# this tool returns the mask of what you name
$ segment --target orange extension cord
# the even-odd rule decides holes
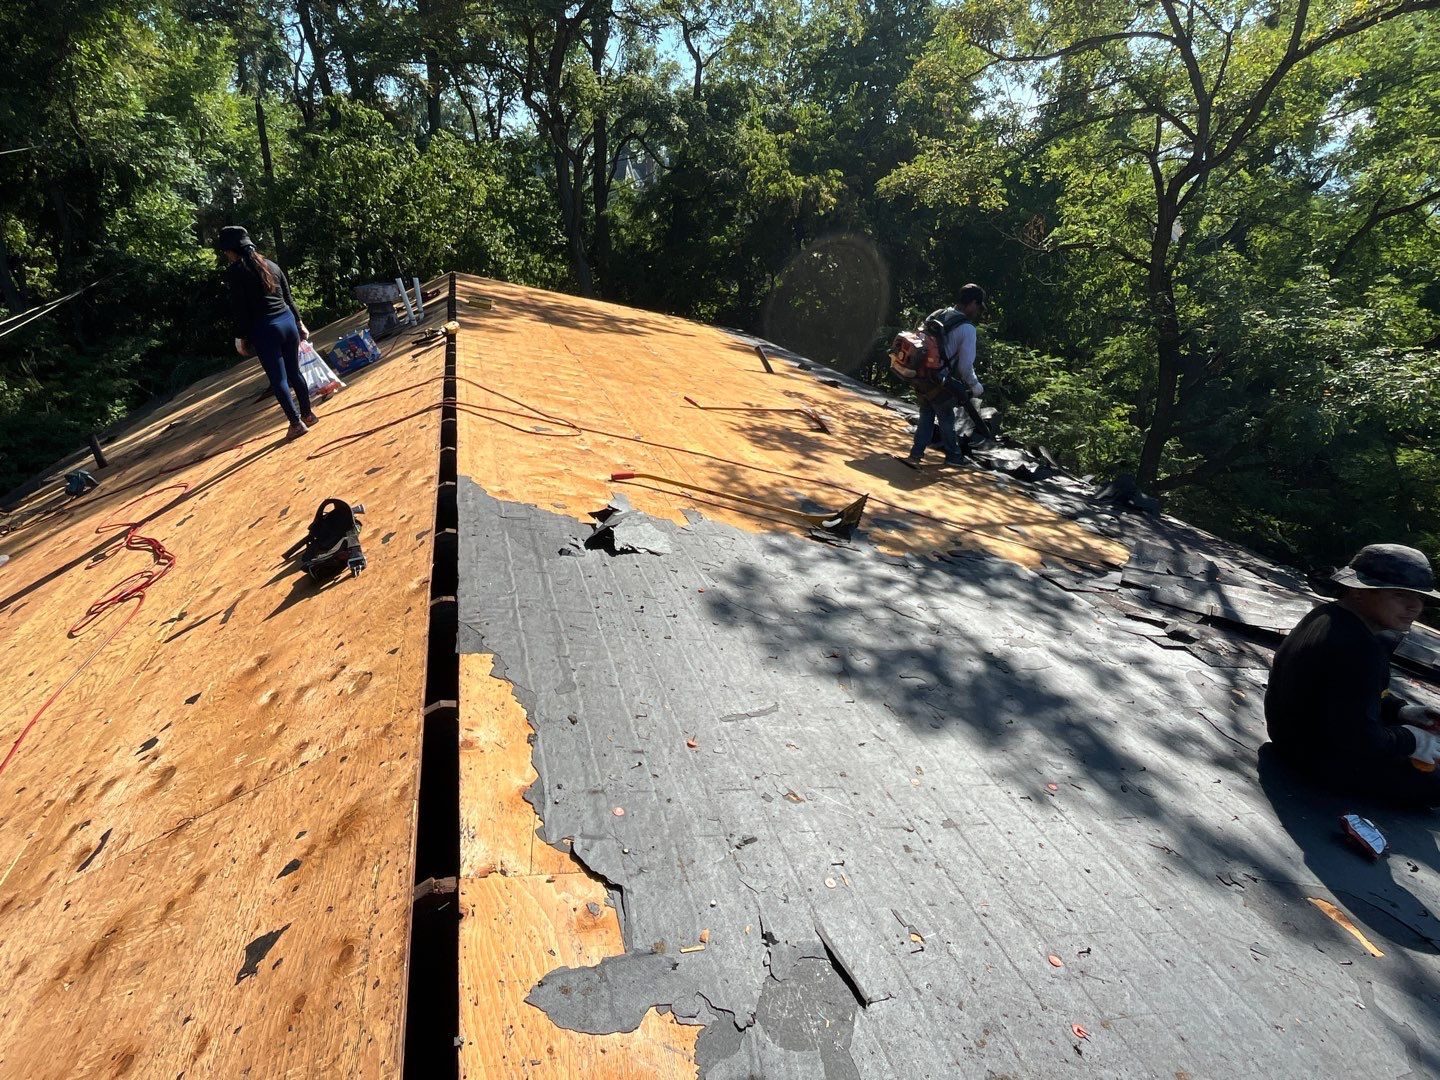
[[[82,618],[68,629],[66,637],[75,638],[116,607],[135,601],[133,605],[119,623],[30,717],[0,763],[1,774],[16,755],[25,739],[50,707],[137,615],[149,589],[167,574],[176,563],[176,556],[157,538],[140,534],[138,528],[160,511],[155,511],[134,521],[107,520],[96,527],[96,535],[111,529],[126,528],[120,550],[148,551],[152,558],[152,565],[127,577],[89,606]],[[274,435],[266,434],[241,441],[221,450],[199,455],[181,464],[163,467],[144,477],[103,493],[106,497],[183,470],[251,444],[274,439]],[[120,514],[140,502],[167,491],[178,491],[177,499],[190,489],[188,483],[176,483],[144,493],[122,507],[115,513]],[[57,516],[70,514],[70,507],[59,508]],[[36,518],[22,523],[21,527],[35,523]],[[100,558],[109,558],[113,550]]]
[[[306,458],[313,460],[329,455],[356,441],[445,405],[453,405],[459,411],[498,423],[525,434],[553,437],[574,437],[587,433],[687,455],[800,483],[830,488],[856,498],[868,494],[837,482],[738,461],[696,449],[651,441],[641,436],[627,435],[584,426],[546,412],[535,406],[468,378],[456,377],[458,381],[495,396],[526,411],[522,412],[466,402],[442,401],[373,428],[343,436],[324,444]],[[1105,570],[1111,565],[1009,536],[999,536],[983,529],[871,495],[871,502],[875,505],[948,527],[960,532],[984,537],[1075,564]],[[499,419],[500,415],[536,419],[562,427],[561,431],[541,431]],[[386,397],[416,389],[425,384],[417,384],[381,396]]]
[[[133,605],[119,623],[50,695],[27,721],[0,763],[0,774],[6,769],[27,737],[47,711],[100,654],[138,614],[149,589],[165,576],[176,563],[176,557],[157,538],[140,534],[138,528],[160,510],[131,521],[105,521],[95,528],[97,534],[120,527],[126,529],[120,550],[148,551],[152,558],[152,566],[130,575],[89,606],[83,616],[67,632],[67,637],[75,638],[115,608],[134,600]],[[111,496],[257,442],[272,440],[275,436],[266,434],[241,441],[221,450],[199,455],[181,464],[163,467],[144,477],[102,493]],[[167,491],[178,491],[182,497],[190,484],[176,483],[147,492],[121,507],[117,514],[123,513],[135,504]],[[334,410],[332,415],[393,395],[386,394]],[[70,507],[59,508],[57,516],[70,514]],[[22,522],[21,528],[43,518],[38,517]],[[394,393],[404,392],[426,385],[422,383]],[[443,401],[420,412],[439,407]]]

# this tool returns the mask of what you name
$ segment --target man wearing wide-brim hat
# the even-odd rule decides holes
[[[1390,692],[1390,654],[1399,635],[1407,633],[1427,602],[1440,601],[1430,563],[1421,551],[1400,545],[1382,544],[1367,546],[1332,577],[1341,587],[1342,596],[1309,612],[1283,642],[1273,661],[1265,702],[1268,731],[1278,754],[1299,770],[1331,788],[1424,806],[1440,806],[1440,772],[1431,771],[1440,755],[1440,711],[1407,703]]]

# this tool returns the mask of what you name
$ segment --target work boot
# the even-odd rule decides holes
[[[318,423],[318,418],[312,410],[301,417],[301,421],[308,427],[312,427]]]
[[[305,423],[300,420],[295,420],[290,423],[287,435],[287,439],[292,440],[300,437],[307,433],[308,429]]]

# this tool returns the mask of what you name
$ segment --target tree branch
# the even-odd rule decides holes
[[[1025,244],[1033,250],[1049,253],[1058,253],[1066,251],[1108,251],[1124,261],[1148,270],[1149,262],[1129,251],[1117,243],[1113,242],[1075,241],[1051,245],[1043,245]]]
[[[1182,26],[1173,0],[1160,0],[1173,32],[1173,40],[1186,71],[1197,108],[1197,133],[1194,140],[1202,148],[1208,138],[1210,103],[1202,72],[1194,50],[1189,29]]]
[[[1271,467],[1270,462],[1261,459],[1237,465],[1238,459],[1253,451],[1252,447],[1242,446],[1235,452],[1203,463],[1190,471],[1163,478],[1152,485],[1153,493],[1159,495],[1184,487],[1191,486],[1214,479],[1222,475],[1260,471]]]
[[[1064,137],[1092,126],[1127,117],[1137,117],[1150,115],[1151,111],[1148,107],[1142,108],[1137,107],[1117,110],[1100,115],[1086,117],[1057,130],[1045,131],[1030,148],[1031,152],[1041,149]]]
[[[1382,211],[1383,199],[1377,201],[1367,218],[1352,234],[1332,261],[1328,272],[1332,277],[1364,238],[1377,226],[1388,219],[1420,209],[1432,202],[1440,200],[1440,185],[1424,192],[1417,198],[1405,204],[1388,208]]]
[[[1440,0],[1402,0],[1383,8],[1373,9],[1343,21],[1302,44],[1309,8],[1309,0],[1300,0],[1289,43],[1283,56],[1255,94],[1238,125],[1222,148],[1212,157],[1212,165],[1221,163],[1238,150],[1243,141],[1262,117],[1276,89],[1295,66],[1321,50],[1382,23],[1410,14],[1423,11],[1440,10]]]
[[[1157,31],[1125,31],[1086,38],[1049,53],[1002,54],[981,43],[976,43],[977,47],[995,60],[1003,62],[1038,63],[1050,61],[1081,52],[1093,50],[1117,42],[1129,42],[1139,40],[1155,40],[1176,44],[1171,36]]]

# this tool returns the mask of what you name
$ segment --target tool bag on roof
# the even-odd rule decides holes
[[[76,470],[65,475],[67,495],[78,497],[99,486],[99,482],[88,472],[84,470]]]
[[[355,578],[367,565],[359,540],[360,523],[357,517],[365,511],[363,506],[352,506],[339,498],[328,498],[321,503],[304,537],[284,553],[284,558],[288,560],[299,555],[302,567],[316,582],[322,584],[334,579],[347,568]]]

